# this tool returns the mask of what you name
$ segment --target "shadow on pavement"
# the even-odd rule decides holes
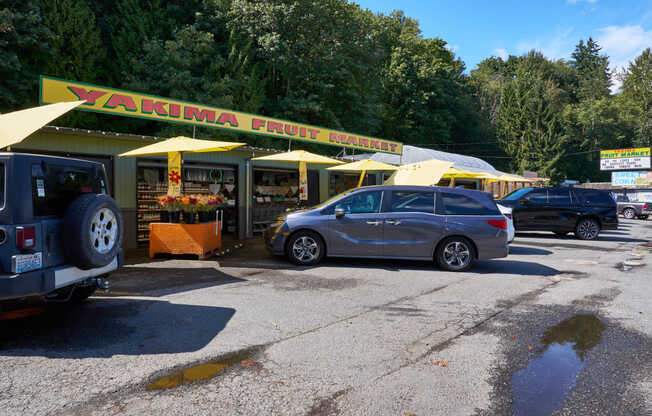
[[[82,358],[95,357],[102,358],[117,355],[171,354],[197,351],[205,346],[221,332],[235,313],[235,309],[231,308],[176,304],[165,301],[124,298],[120,299],[92,298],[88,301],[77,305],[50,304],[43,314],[27,318],[0,322],[0,354],[7,356],[42,356],[50,358]]]
[[[646,240],[631,238],[608,235],[604,235],[608,232],[606,231],[600,233],[598,237],[594,240],[588,241],[580,240],[576,238],[570,233],[566,236],[562,237],[558,237],[557,235],[550,233],[540,232],[542,233],[532,232],[517,232],[515,237],[524,238],[532,238],[556,240],[564,241],[565,240],[573,240],[589,244],[591,243],[603,241],[606,242],[645,242]]]
[[[553,252],[548,250],[514,245],[509,245],[509,255],[546,255],[553,254]]]
[[[137,266],[126,266],[110,274],[111,290],[107,295],[112,296],[138,295],[145,294],[157,297],[202,288],[248,281],[241,278],[235,277],[211,267],[188,267],[196,264],[196,262],[180,263],[177,267],[163,267],[163,263],[153,263],[147,266],[143,265]]]
[[[496,259],[498,260],[487,260],[477,261],[468,273],[473,273],[484,274],[488,273],[509,274],[528,276],[552,276],[561,273],[558,270],[538,263],[522,261]]]

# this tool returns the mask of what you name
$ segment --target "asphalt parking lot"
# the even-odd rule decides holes
[[[546,233],[518,234],[506,259],[478,262],[469,273],[445,273],[426,263],[381,261],[329,260],[319,267],[303,268],[269,256],[254,241],[214,262],[165,258],[150,262],[134,252],[127,267],[112,276],[113,290],[74,307],[52,306],[40,315],[0,323],[0,409],[6,415],[67,414],[89,415],[338,414],[352,415],[627,414],[652,414],[652,255],[652,221],[622,220],[620,230],[602,233],[597,241],[587,242]]]

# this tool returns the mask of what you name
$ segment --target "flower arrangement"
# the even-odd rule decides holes
[[[167,195],[163,195],[165,196],[158,197],[158,204],[161,209],[165,211],[172,212],[181,210],[182,204],[178,197],[171,196]]]
[[[197,212],[199,209],[198,198],[193,195],[189,195],[191,196],[185,196],[180,198],[180,199],[182,203],[182,208],[184,212],[188,212],[190,213]]]
[[[175,211],[183,211],[188,213],[205,212],[209,212],[214,211],[225,203],[225,199],[223,197],[216,195],[189,195],[177,197],[165,195],[157,198],[158,200],[158,204],[162,211],[174,212]]]
[[[218,207],[224,203],[224,199],[219,196],[213,195],[197,195],[198,204],[199,208],[199,211],[214,211]]]

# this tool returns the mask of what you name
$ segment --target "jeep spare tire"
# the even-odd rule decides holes
[[[112,262],[121,246],[123,235],[123,224],[121,212],[114,199],[104,194],[85,194],[78,197],[67,209],[62,230],[64,253],[68,260],[80,269],[86,269],[102,267]]]

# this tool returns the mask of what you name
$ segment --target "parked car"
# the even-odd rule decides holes
[[[637,218],[639,219],[646,220],[652,212],[652,203],[633,201],[631,201],[627,195],[616,195],[616,198],[618,213],[619,214],[623,215],[624,218],[629,219]]]
[[[507,236],[507,222],[489,194],[472,190],[415,186],[370,186],[347,191],[313,208],[281,216],[265,233],[268,248],[276,255],[285,255],[293,262],[300,265],[313,265],[319,263],[325,256],[334,257],[387,258],[395,259],[434,260],[441,268],[452,271],[468,270],[474,259],[487,259],[504,257],[508,255]]]
[[[541,188],[521,188],[507,195],[496,203],[512,208],[512,214],[516,231],[550,231],[560,236],[573,232],[577,238],[585,240],[592,240],[598,237],[601,230],[618,229],[618,219],[616,203],[608,191],[570,187],[563,187],[553,188],[543,187]]]
[[[30,296],[42,296],[47,300],[58,301],[81,300],[87,298],[99,287],[105,287],[104,277],[123,264],[122,242],[123,226],[121,212],[116,203],[108,194],[108,184],[103,165],[98,163],[68,158],[12,153],[0,153],[0,302]]]
[[[513,220],[512,212],[512,208],[507,207],[503,205],[497,204],[500,211],[505,217],[507,221],[508,244],[514,240],[515,236],[515,230]]]

